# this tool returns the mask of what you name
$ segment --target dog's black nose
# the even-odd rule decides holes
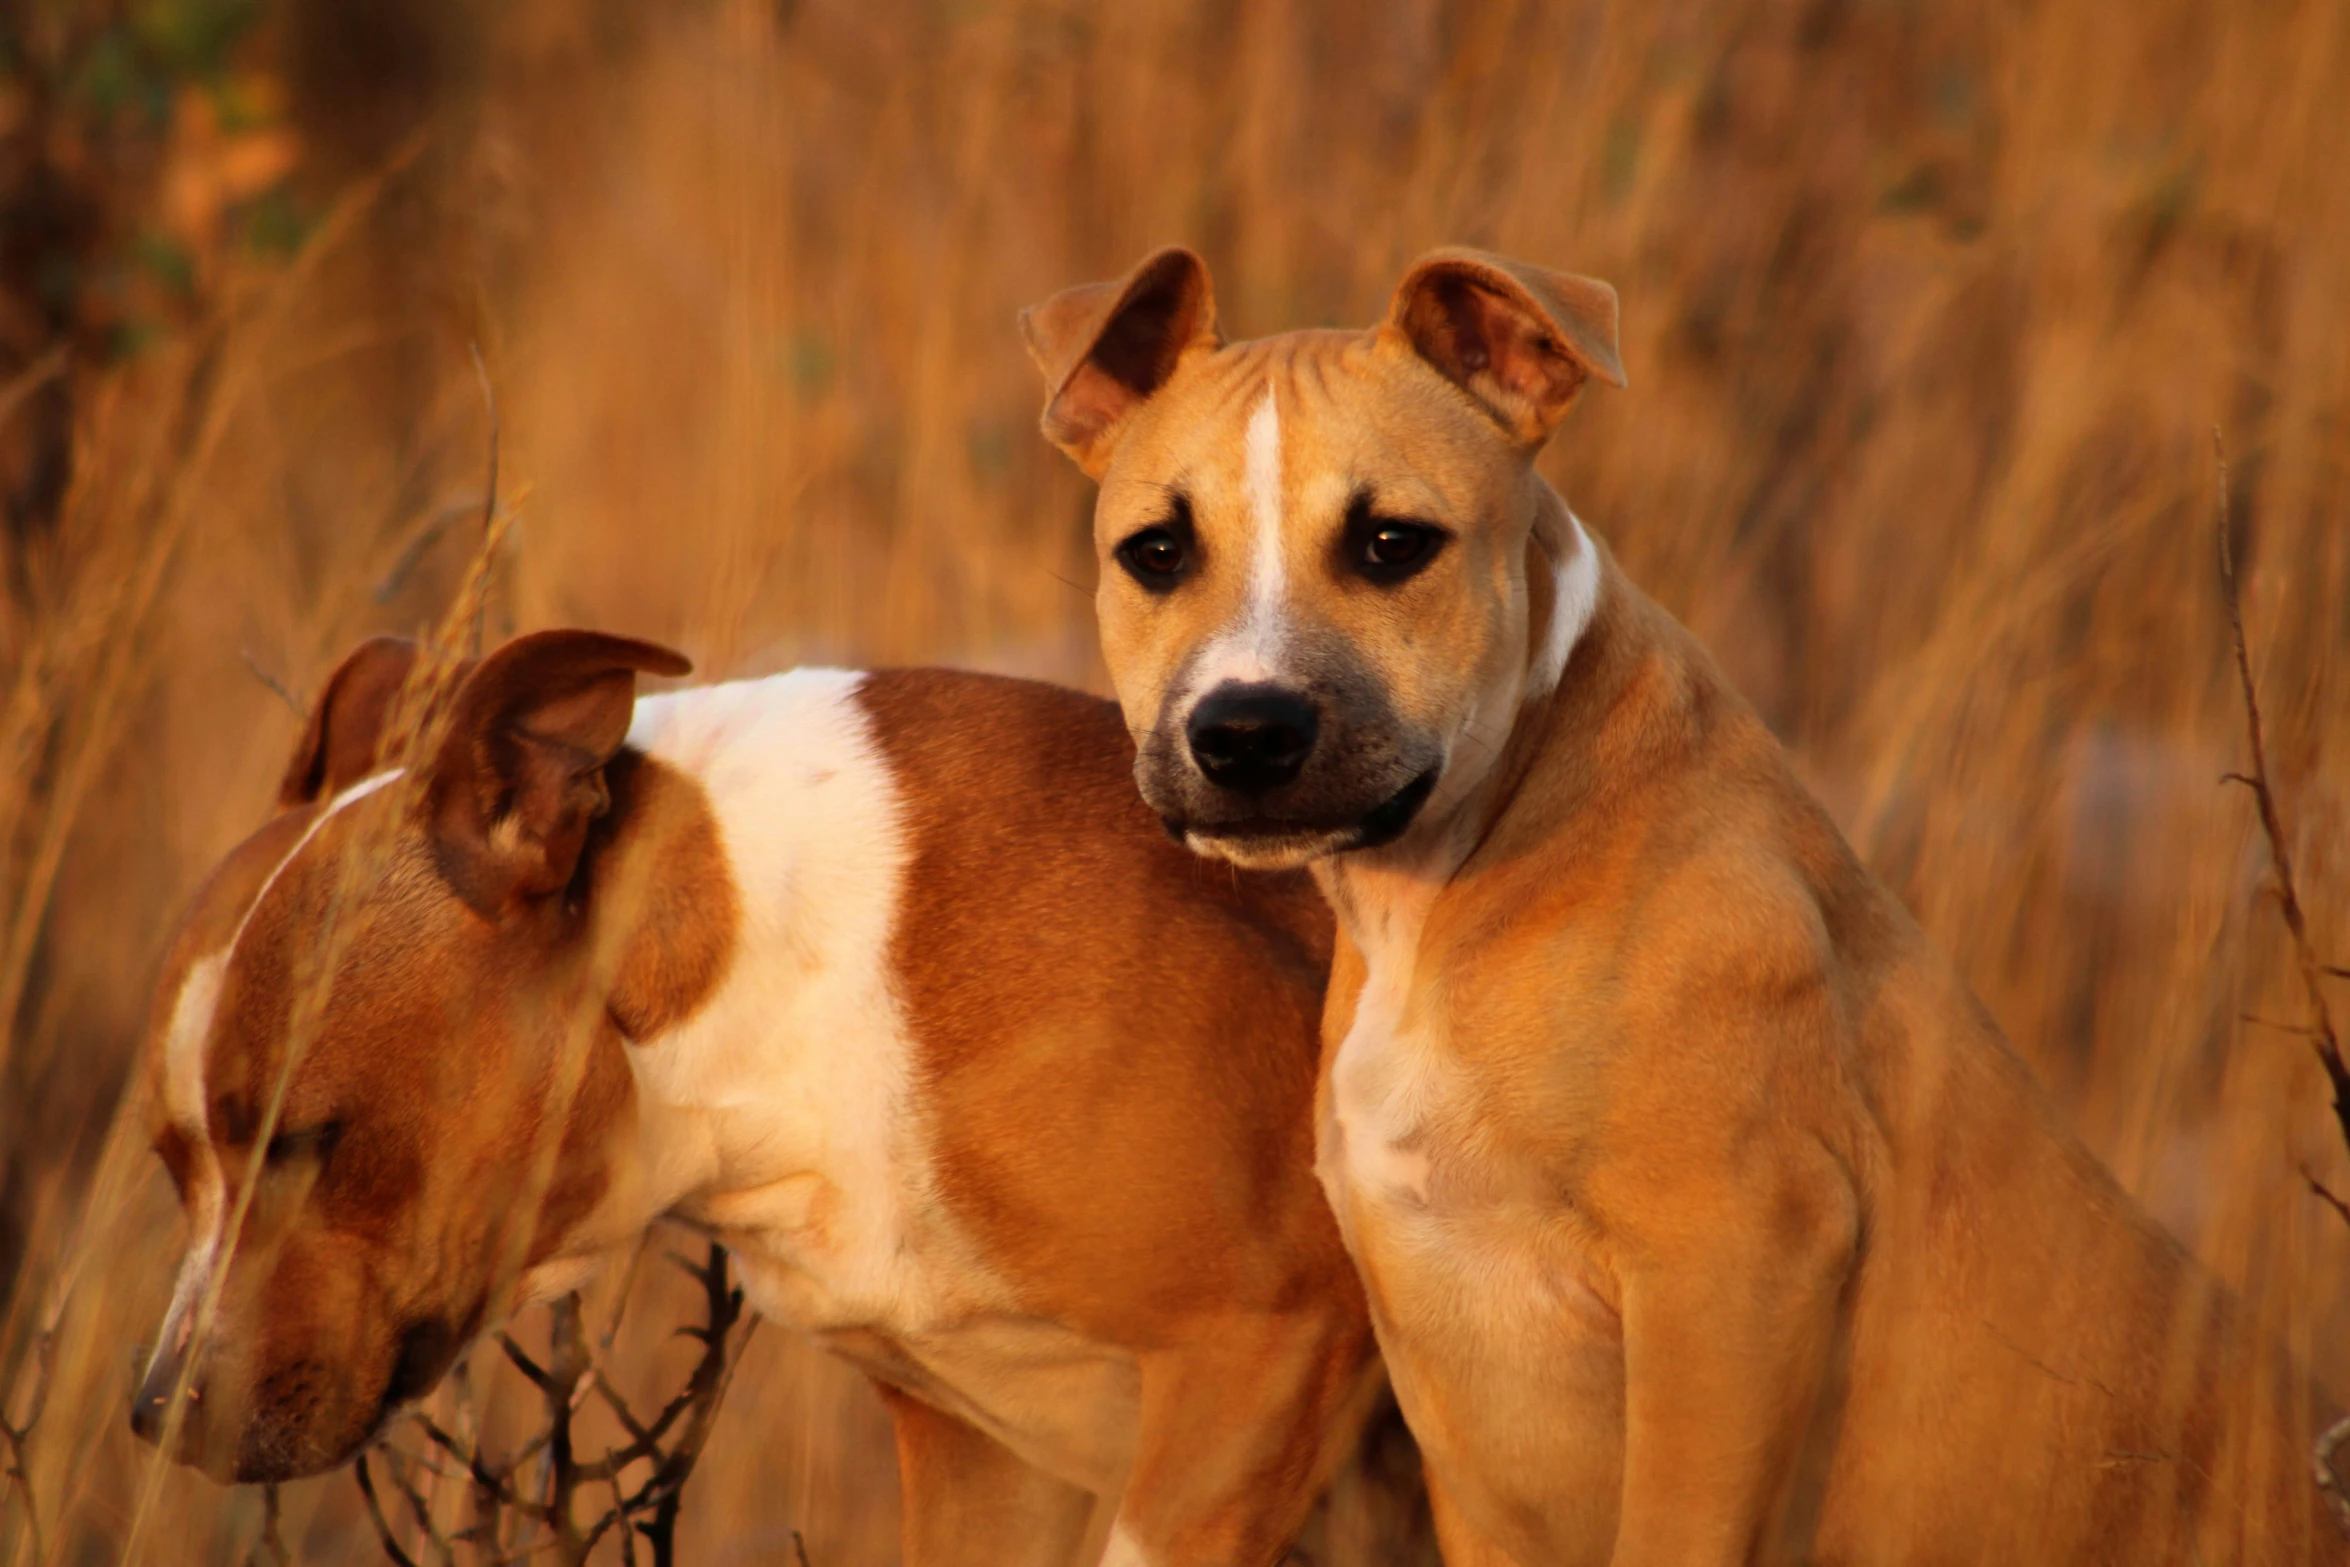
[[[132,1402],[130,1425],[137,1436],[151,1443],[160,1439],[166,1412],[180,1376],[181,1362],[177,1354],[157,1353],[139,1356],[145,1367]],[[199,1396],[192,1386],[189,1391],[191,1404]]]
[[[169,1399],[167,1391],[159,1391],[151,1386],[142,1386],[133,1399],[130,1422],[133,1432],[141,1439],[151,1443],[159,1440]]]
[[[1274,686],[1230,684],[1217,687],[1195,707],[1187,725],[1187,740],[1203,776],[1219,787],[1254,795],[1268,792],[1294,781],[1311,753],[1319,731],[1316,709],[1301,696]]]

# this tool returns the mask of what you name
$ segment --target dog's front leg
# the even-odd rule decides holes
[[[898,1390],[876,1382],[893,1416],[900,1472],[903,1567],[1076,1567],[1097,1500],[1093,1495],[1034,1469],[992,1438]]]
[[[1835,1350],[1842,1294],[1858,1245],[1858,1201],[1841,1166],[1821,1148],[1781,1146],[1717,1169],[1719,1178],[1678,1179],[1649,1186],[1643,1223],[1624,1236],[1618,1263],[1626,1376],[1624,1474],[1614,1567],[1695,1567],[1809,1559],[1802,1533],[1810,1509],[1796,1494],[1800,1460]]]
[[[1272,1567],[1292,1541],[1340,1453],[1352,1450],[1381,1385],[1368,1326],[1352,1314],[1297,1312],[1194,1320],[1181,1340],[1143,1361],[1142,1425],[1136,1458],[1117,1513],[1102,1567]]]

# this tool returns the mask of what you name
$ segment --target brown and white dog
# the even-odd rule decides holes
[[[1131,793],[1131,749],[1112,704],[1028,682],[939,671],[807,672],[635,698],[637,672],[685,673],[677,654],[614,637],[562,630],[519,638],[463,674],[430,765],[379,771],[381,732],[416,658],[408,643],[370,642],[338,670],[287,773],[279,812],[228,856],[196,896],[162,974],[154,1020],[155,1145],[179,1187],[193,1240],[133,1422],[152,1438],[185,1375],[180,1458],[239,1481],[303,1475],[344,1462],[488,1324],[570,1287],[663,1214],[705,1226],[731,1247],[757,1309],[834,1347],[882,1385],[897,1423],[908,1563],[1067,1563],[1106,1546],[1108,1562],[1272,1564],[1292,1535],[1378,1377],[1360,1290],[1311,1169],[1310,1110],[1329,921],[1306,878],[1237,878],[1172,846]],[[346,931],[322,1009],[304,998],[328,930]],[[294,1031],[307,1038],[270,1133],[264,1116]],[[223,1234],[249,1167],[260,1172],[234,1249]],[[218,1309],[193,1367],[187,1347],[207,1296]]]
[[[1778,745],[1689,634],[1630,584],[1532,463],[1587,380],[1623,384],[1609,287],[1468,250],[1436,251],[1410,268],[1382,325],[1223,344],[1203,264],[1178,248],[1031,310],[1022,324],[1049,388],[1044,430],[1096,479],[1102,635],[1150,806],[1194,849],[1249,867],[1312,866],[1340,919],[1317,1118],[1320,1171],[1357,1263],[1401,1406],[1425,1453],[1448,1561],[1480,1563],[2340,1561],[2306,1458],[2316,1394],[2237,1320],[2239,1312],[2073,1139],[1978,1003],[1798,783]]]

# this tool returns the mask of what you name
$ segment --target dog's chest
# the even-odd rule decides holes
[[[1364,961],[1365,975],[1350,1024],[1332,1060],[1319,1157],[1320,1174],[1345,1229],[1366,1221],[1432,1216],[1453,1194],[1471,1156],[1457,1136],[1473,1085],[1450,1049],[1444,1019],[1418,987],[1419,949],[1427,911],[1425,899],[1399,899],[1366,912],[1351,932]]]
[[[1421,947],[1426,908],[1403,903],[1389,919],[1358,918],[1349,926],[1366,970],[1349,1026],[1332,1057],[1318,1138],[1317,1167],[1350,1250],[1393,1320],[1397,1307],[1447,1333],[1471,1330],[1461,1314],[1508,1317],[1511,1302],[1565,1300],[1577,1322],[1608,1337],[1613,1320],[1593,1285],[1597,1268],[1580,1250],[1578,1226],[1557,1223],[1558,1198],[1530,1126],[1560,1141],[1567,1128],[1551,1124],[1557,1102],[1527,1103],[1527,1074],[1510,1075],[1484,1052],[1461,1049],[1451,996],[1431,980]],[[1524,1326],[1495,1319],[1480,1328],[1505,1335]]]

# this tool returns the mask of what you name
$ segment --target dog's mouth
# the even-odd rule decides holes
[[[1202,823],[1171,816],[1161,818],[1170,836],[1195,852],[1232,862],[1246,869],[1287,869],[1339,853],[1382,847],[1404,835],[1432,794],[1443,769],[1440,763],[1425,770],[1362,816],[1340,823],[1285,820],[1266,817]]]

